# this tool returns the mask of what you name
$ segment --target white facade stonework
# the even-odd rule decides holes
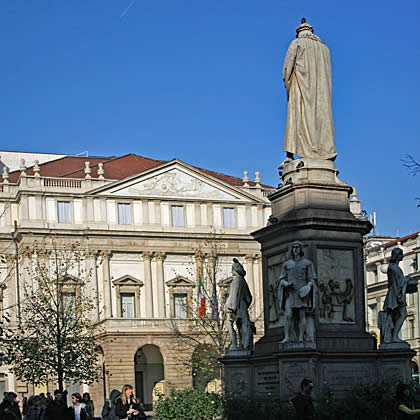
[[[397,247],[403,250],[404,256],[399,265],[405,276],[409,276],[420,281],[420,232],[417,232],[401,238],[374,236],[369,237],[365,247],[366,269],[365,273],[367,294],[367,330],[374,332],[379,340],[380,334],[378,326],[378,314],[383,308],[384,302],[388,288],[387,270],[391,255],[392,250]],[[417,365],[413,365],[413,373],[418,373],[418,367],[420,363],[420,294],[417,292],[412,294],[408,294],[406,299],[408,316],[403,325],[401,332],[401,338],[409,343],[412,349],[416,351],[417,355],[413,360]]]
[[[20,248],[52,232],[59,238],[77,239],[90,250],[90,257],[85,261],[86,269],[93,271],[88,288],[97,301],[97,320],[102,342],[104,383],[91,385],[89,389],[98,409],[102,406],[104,395],[114,388],[120,389],[125,383],[133,384],[137,393],[150,406],[153,387],[156,382],[165,381],[165,390],[191,385],[193,379],[178,370],[180,351],[186,359],[190,359],[193,349],[179,347],[169,324],[178,307],[176,299],[197,300],[197,247],[208,239],[210,231],[219,234],[221,239],[218,277],[221,282],[231,276],[232,257],[239,258],[247,270],[247,280],[254,299],[252,319],[262,319],[262,287],[260,246],[252,239],[251,232],[264,226],[271,211],[269,202],[266,197],[271,189],[252,182],[244,184],[239,179],[198,169],[177,160],[158,163],[153,167],[139,170],[119,179],[106,177],[111,165],[116,165],[115,160],[104,159],[103,163],[89,163],[89,158],[64,157],[62,161],[49,162],[17,173],[6,174],[0,184],[0,254],[11,257],[15,251],[11,235],[16,220]],[[5,307],[15,306],[18,289],[14,275],[6,277],[11,268],[3,258],[0,269],[4,286],[1,303]],[[32,386],[15,380],[3,366],[3,388],[16,390],[23,396],[35,392]],[[118,164],[117,171],[124,171],[134,161],[132,156]],[[181,329],[190,330],[192,325],[187,318],[178,320]],[[57,176],[43,175],[63,166],[67,167],[56,171]],[[227,213],[231,218],[227,228],[225,218]],[[55,389],[55,384],[48,384],[49,391]]]

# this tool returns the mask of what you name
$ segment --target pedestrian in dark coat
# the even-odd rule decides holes
[[[19,407],[19,403],[17,399],[17,395],[13,392],[8,392],[5,396],[5,398],[0,405],[0,420],[21,420],[22,418],[21,412]]]
[[[300,385],[300,391],[291,401],[296,411],[296,419],[301,420],[313,420],[316,418],[313,403],[311,396],[310,397],[313,387],[313,382],[308,379],[303,379]]]
[[[45,410],[42,406],[42,402],[40,396],[36,396],[34,397],[33,397],[31,406],[29,408],[27,413],[26,420],[43,420],[44,418],[44,414]]]
[[[51,420],[66,419],[68,413],[68,409],[66,404],[63,399],[63,392],[59,390],[55,390],[54,395],[55,399],[50,401],[47,406],[44,417],[44,420]]]
[[[88,413],[93,420],[94,417],[94,404],[92,400],[90,398],[90,394],[87,392],[86,391],[83,395],[83,400],[81,401],[85,404],[87,413]]]
[[[121,392],[121,396],[117,398],[116,403],[116,412],[117,416],[121,419],[125,419],[129,416],[130,419],[134,419],[136,420],[140,418],[142,414],[140,406],[138,401],[134,398],[133,393],[133,387],[130,385],[124,385]]]

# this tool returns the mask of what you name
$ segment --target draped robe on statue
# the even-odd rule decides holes
[[[330,52],[327,46],[315,35],[309,31],[302,31],[298,36],[289,46],[284,63],[283,74],[288,96],[288,107],[284,146],[284,151],[308,158],[315,159],[334,159],[336,155],[332,111],[332,85]]]

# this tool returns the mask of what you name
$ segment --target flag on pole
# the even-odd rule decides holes
[[[201,318],[205,315],[206,309],[206,305],[205,300],[203,287],[201,275],[200,274],[199,283],[199,317]]]
[[[216,291],[216,287],[217,286],[213,285],[212,298],[212,320],[217,320],[218,316],[217,309],[217,302]]]

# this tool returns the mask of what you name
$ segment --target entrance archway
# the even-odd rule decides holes
[[[220,379],[220,362],[217,361],[219,356],[215,347],[209,344],[201,344],[197,346],[192,355],[192,364],[193,386],[205,389],[208,383],[216,379]]]
[[[412,359],[411,364],[412,378],[414,382],[419,383],[419,367],[417,363],[413,360]]]
[[[152,345],[145,345],[140,348],[137,351],[134,358],[135,366],[135,389],[137,398],[144,404],[146,410],[151,410],[153,403],[152,395],[155,384],[163,380],[164,378],[164,365],[162,356],[159,347]]]

